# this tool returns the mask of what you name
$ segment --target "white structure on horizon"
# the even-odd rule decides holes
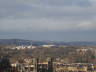
[[[42,45],[42,47],[51,48],[49,47],[54,47],[56,45]]]

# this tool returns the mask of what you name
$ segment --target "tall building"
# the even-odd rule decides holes
[[[37,68],[37,72],[53,72],[53,59],[51,59],[47,62],[49,63],[39,63],[39,59],[37,59],[37,65],[36,63]]]

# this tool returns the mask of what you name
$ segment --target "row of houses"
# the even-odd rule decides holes
[[[80,63],[73,63],[71,64],[57,64],[55,70],[57,72],[63,72],[61,71],[66,72],[90,72],[91,71],[96,72],[96,65],[94,64]]]
[[[0,72],[96,72],[96,64],[86,63],[67,63],[57,62],[52,59],[53,58],[48,58],[48,60],[47,61],[43,61],[39,59],[35,58],[28,58],[23,60],[26,62],[21,62],[17,61],[13,63],[11,63],[11,66],[8,59],[6,58],[1,58],[0,61]]]
[[[21,45],[23,46],[17,46],[10,48],[13,49],[21,50],[28,49],[33,49],[41,47],[46,48],[56,47],[56,45],[46,45],[34,46],[33,45],[25,46]]]
[[[11,64],[12,68],[18,69],[16,70],[19,72],[53,72],[53,60],[51,59],[47,62],[40,62],[39,59],[35,59],[34,61],[34,58],[32,62],[34,62],[30,64],[28,63],[20,63],[18,62]]]
[[[57,62],[55,62],[51,59],[49,59],[49,60],[45,62],[39,61],[39,59],[33,59],[32,63],[31,64],[27,62],[25,63],[21,63],[17,62],[13,64],[10,65],[14,68],[17,68],[18,72],[96,72],[96,64],[93,64],[89,63],[91,64],[87,63],[72,63],[70,64],[66,63],[68,64]]]

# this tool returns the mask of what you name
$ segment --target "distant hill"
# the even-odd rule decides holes
[[[31,40],[17,39],[0,39],[0,45],[18,45],[16,46],[23,45],[34,45],[38,46],[38,45],[51,44],[60,45],[64,45],[77,46],[96,46],[96,41],[91,41],[93,42],[89,41],[91,42],[84,41],[80,41],[70,42],[62,42],[56,41],[58,42],[54,41],[35,41]]]
[[[0,45],[18,45],[16,46],[23,45],[37,45],[35,46],[39,45],[48,44],[52,42],[44,41],[36,41],[30,40],[18,39],[0,39]]]
[[[89,41],[91,42],[83,41],[78,41],[74,42],[68,42],[69,45],[73,45],[74,47],[74,45],[81,46],[96,46],[96,41]]]
[[[0,39],[0,45],[19,45],[24,44],[25,45],[30,43],[29,40],[16,39]]]

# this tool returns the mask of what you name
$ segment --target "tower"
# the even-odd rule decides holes
[[[53,72],[53,59],[51,58],[49,62],[48,60],[48,72]]]
[[[39,72],[39,67],[38,62],[39,64],[39,59],[37,57],[37,59],[36,62],[37,60],[36,64],[36,68],[37,72]]]

